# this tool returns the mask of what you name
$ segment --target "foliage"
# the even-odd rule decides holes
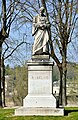
[[[67,81],[74,82],[78,82],[78,64],[72,63],[68,63],[67,68],[68,69],[67,76]]]
[[[58,81],[59,79],[59,71],[56,65],[55,65],[53,69],[53,81]]]
[[[73,83],[78,82],[78,64],[70,62],[71,63],[67,63],[67,82],[71,83],[72,82]],[[57,66],[55,65],[53,69],[53,81],[55,81],[59,80],[59,71]]]
[[[8,89],[7,94],[9,94],[7,95],[12,94],[12,99],[15,105],[21,105],[22,103],[23,98],[27,95],[27,83],[28,85],[27,80],[27,68],[24,64],[22,67],[18,66],[17,65],[14,69],[10,68],[6,71],[8,71],[8,75],[10,75],[10,78],[8,82]]]
[[[0,109],[0,120],[78,120],[78,107],[68,107],[70,108],[65,108],[65,116],[60,117],[62,116],[55,117],[57,116],[53,117],[54,116],[22,116],[18,117],[20,116],[16,117],[18,116],[13,116],[15,109]]]
[[[10,64],[8,64],[5,69],[5,75],[12,75],[13,71],[12,67],[11,69],[9,65]]]
[[[18,105],[22,104],[22,102],[24,98],[27,94],[27,83],[28,85],[27,80],[27,68],[25,66],[21,67],[19,66],[15,68],[15,78],[16,76],[15,80],[14,84],[15,82],[14,89],[14,96],[13,94],[14,102],[16,102],[17,102],[17,106]],[[15,99],[15,95],[17,99],[17,101]]]

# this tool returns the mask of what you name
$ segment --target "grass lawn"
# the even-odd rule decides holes
[[[14,113],[15,109],[2,109],[4,108],[0,109],[0,120],[78,120],[78,107],[67,107],[69,108],[65,108],[65,116],[62,117],[58,116],[60,117],[46,116],[22,116],[20,117],[14,116]]]

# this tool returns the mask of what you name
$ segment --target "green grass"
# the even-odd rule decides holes
[[[22,116],[20,117],[14,116],[14,113],[15,109],[0,109],[0,120],[78,120],[78,107],[67,107],[69,108],[65,108],[65,116],[60,117],[59,115],[59,117],[47,116]]]

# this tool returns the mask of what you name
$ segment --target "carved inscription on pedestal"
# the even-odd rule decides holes
[[[49,80],[50,76],[50,72],[46,71],[38,71],[40,72],[36,71],[32,71],[34,72],[30,72],[30,80]]]
[[[41,80],[42,79],[43,80],[48,79],[48,76],[31,76],[31,79],[37,80]]]

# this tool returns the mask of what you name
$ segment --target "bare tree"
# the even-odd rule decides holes
[[[26,18],[26,20],[31,21],[32,22],[32,19],[35,13],[38,13],[38,10],[39,8],[38,7],[40,7],[40,6],[44,6],[46,12],[47,18],[50,22],[51,23],[51,28],[49,28],[49,43],[50,43],[50,47],[51,47],[51,54],[50,55],[54,60],[55,61],[59,69],[59,72],[60,72],[60,92],[59,92],[59,100],[60,100],[60,104],[62,104],[62,105],[66,105],[66,76],[67,76],[67,51],[68,51],[68,44],[71,43],[72,40],[72,36],[73,36],[74,30],[75,29],[76,23],[77,22],[77,12],[78,10],[77,10],[77,7],[78,7],[77,5],[77,0],[75,1],[75,0],[72,0],[70,1],[70,0],[67,0],[65,1],[65,0],[52,0],[51,2],[50,0],[46,0],[44,1],[44,0],[37,0],[35,1],[34,0],[30,3],[30,1],[22,2],[19,3],[19,6],[21,4],[21,11],[22,11],[22,15],[23,15],[21,18],[23,18],[23,16],[26,16],[27,13],[25,14],[25,11],[28,10],[28,14],[30,17],[29,16],[30,20],[27,17],[24,17],[24,18]],[[58,51],[59,52],[59,55],[57,55],[56,51]],[[35,6],[34,2],[36,2],[38,4]],[[55,46],[54,46],[56,44],[56,48],[57,50],[55,50]],[[24,19],[24,23],[25,23],[25,19]],[[38,7],[36,7],[38,5]],[[33,10],[31,11],[31,10]]]
[[[13,46],[11,42],[12,42],[11,40],[7,38],[6,42],[3,43],[5,43],[4,46],[5,47],[2,53],[2,89],[3,97],[2,95],[3,101],[2,99],[3,105],[4,106],[6,106],[5,99],[5,63],[4,65],[5,60],[12,56],[14,52],[18,51],[17,52],[17,54],[19,54],[20,56],[21,52],[18,53],[19,46],[20,47],[23,45],[24,48],[24,45],[29,46],[30,44],[31,43],[27,43],[25,39],[24,40],[24,36],[22,40],[19,40],[19,42],[15,40],[18,44],[14,44],[16,43],[14,42],[13,41]],[[11,44],[9,44],[8,41],[9,40]],[[27,52],[27,51],[28,50],[24,51]],[[6,48],[5,46],[6,44]]]
[[[31,1],[27,0],[24,1],[20,0],[15,1],[17,0],[11,0],[7,1],[7,2],[6,4],[6,0],[2,0],[1,4],[0,5],[1,6],[2,6],[1,10],[0,14],[1,12],[0,19],[1,17],[0,26],[0,106],[2,106],[2,92],[1,81],[2,83],[1,76],[2,73],[1,69],[2,65],[1,67],[1,60],[2,58],[4,62],[4,57],[2,57],[2,46],[5,41],[7,45],[7,47],[6,52],[8,48],[8,45],[6,41],[6,38],[10,37],[9,36],[11,27],[13,22],[15,21],[15,27],[17,27],[17,29],[21,27],[22,26],[27,22],[32,22],[33,14],[34,12],[38,12],[36,8],[34,7],[33,2],[31,4]],[[19,46],[20,46],[21,43],[19,43],[19,45],[17,45],[17,47],[12,51],[12,53],[11,53],[6,57],[8,58],[17,48]]]
[[[29,0],[20,0],[14,1],[16,0],[10,0],[7,5],[6,2],[6,0],[3,0],[2,3],[1,25],[0,36],[0,81],[1,79],[1,63],[2,47],[3,43],[7,40],[5,39],[8,38],[10,32],[11,26],[14,20],[16,20],[15,24],[17,28],[17,29],[26,24],[26,22],[29,23],[33,22],[32,21],[32,19],[35,13],[38,13],[38,11],[41,3],[41,7],[43,5],[45,8],[47,17],[51,24],[51,27],[49,31],[49,41],[51,48],[51,53],[50,55],[54,60],[56,62],[60,72],[60,94],[59,92],[60,99],[60,103],[64,105],[66,104],[66,83],[67,65],[67,49],[68,45],[71,41],[74,30],[76,24],[77,18],[77,9],[76,2],[78,2],[74,0],[68,1],[70,0],[63,1],[65,0],[51,0],[53,1],[48,0],[44,1],[45,0],[38,0],[34,1],[34,0],[32,2]],[[57,46],[57,50],[59,51],[61,60],[59,58],[56,53],[55,49],[54,48],[54,44],[58,45]],[[2,91],[1,86],[1,80],[0,82],[0,106],[2,106],[2,100],[1,95]],[[34,3],[34,2],[38,4],[36,6]],[[8,43],[7,46],[8,48]],[[8,5],[10,6],[7,6]]]
[[[19,0],[15,1],[16,0],[11,0],[7,1],[7,2],[6,4],[6,0],[2,0],[1,4],[2,8],[1,7],[1,12],[0,19],[1,17],[0,26],[0,105],[2,108],[2,90],[1,81],[2,83],[1,76],[2,72],[1,69],[2,65],[1,64],[1,60],[2,58],[4,62],[4,58],[2,56],[2,47],[3,43],[7,40],[5,39],[8,38],[10,33],[10,31],[12,24],[16,18],[19,13],[20,13],[20,9],[17,9],[17,5],[19,2]]]
[[[50,22],[52,27],[53,28],[49,30],[52,31],[50,32],[50,36],[52,32],[52,37],[51,37],[50,38],[51,54],[50,56],[53,58],[57,65],[59,69],[60,75],[60,89],[59,96],[60,104],[65,105],[66,105],[66,84],[67,68],[67,56],[68,44],[71,42],[75,27],[76,23],[78,19],[77,14],[77,1],[71,0],[72,1],[68,0],[64,1],[65,0],[51,0],[53,1],[47,0],[47,2],[46,2],[43,0],[41,0],[42,4],[45,8],[46,10],[47,16]],[[57,49],[59,52],[60,59],[57,55],[55,50],[54,49],[54,44],[55,42],[57,46]],[[49,12],[50,18],[51,19],[49,19],[47,9],[49,10],[50,9],[50,13]],[[48,5],[50,5],[50,8],[49,8],[48,9]]]

